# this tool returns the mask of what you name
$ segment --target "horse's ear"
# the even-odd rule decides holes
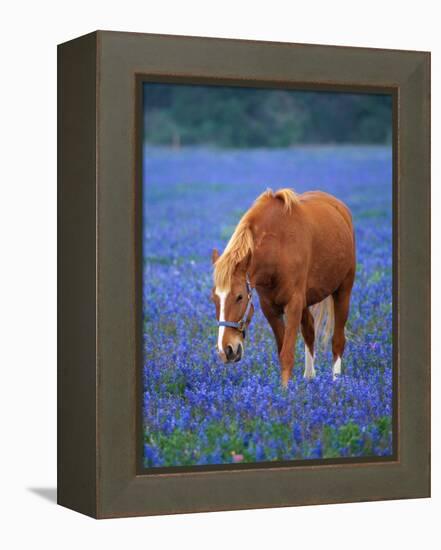
[[[243,259],[237,264],[236,271],[246,273],[248,269],[250,263],[251,257],[251,251],[249,251]]]
[[[213,266],[219,257],[219,253],[217,249],[215,247],[212,252],[212,260]]]

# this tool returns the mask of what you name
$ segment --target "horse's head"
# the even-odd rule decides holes
[[[244,342],[246,331],[251,321],[254,311],[254,307],[252,301],[252,292],[251,287],[247,278],[247,262],[241,262],[237,266],[231,279],[231,283],[228,290],[221,290],[215,287],[212,290],[212,299],[216,308],[216,316],[219,328],[218,332],[217,349],[219,356],[224,363],[237,362],[243,357],[244,351]],[[215,263],[219,256],[218,250],[214,249],[212,256],[212,262]]]

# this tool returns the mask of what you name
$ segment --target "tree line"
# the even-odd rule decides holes
[[[392,97],[387,94],[286,90],[219,86],[145,83],[143,87],[144,127],[144,140],[146,144],[182,146],[189,145],[205,145],[229,148],[275,147],[286,147],[298,144],[382,144],[391,142],[392,124]]]

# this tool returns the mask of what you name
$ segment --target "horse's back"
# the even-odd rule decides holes
[[[336,230],[340,236],[343,233],[347,235],[352,245],[354,245],[354,231],[351,212],[344,202],[332,195],[321,191],[310,191],[299,196],[300,200],[308,219],[315,225],[321,229],[320,233],[327,233],[332,227],[332,235]]]
[[[287,212],[282,201],[275,197],[259,205],[251,219],[255,244],[254,255],[254,264],[262,282],[269,281],[278,288],[277,301],[283,303],[292,295],[296,288],[302,288],[306,295],[308,305],[318,302],[334,292],[346,277],[353,277],[355,273],[355,244],[351,213],[346,205],[336,197],[320,191],[311,191],[298,196],[298,202]]]
[[[275,198],[265,203],[255,210],[252,222],[253,227],[259,227],[259,233],[265,235],[265,239],[271,239],[271,247],[274,254],[279,254],[275,241],[283,248],[292,246],[298,250],[303,247],[324,246],[328,247],[334,240],[354,249],[354,234],[351,211],[343,202],[332,195],[321,191],[311,191],[298,195],[299,202],[288,214],[285,211],[283,202]],[[255,235],[257,242],[259,242],[259,236]],[[265,250],[264,254],[268,254],[269,250]]]
[[[352,220],[352,216],[350,211],[346,204],[334,196],[322,191],[310,191],[304,193],[299,196],[301,203],[308,205],[321,205],[327,207],[331,207],[337,210],[342,217],[350,228],[353,229]]]
[[[335,197],[326,193],[318,191],[314,191],[300,195],[301,206],[303,211],[303,218],[305,223],[309,228],[309,232],[312,236],[311,247],[311,253],[308,271],[308,283],[311,289],[320,289],[319,295],[325,296],[328,291],[333,291],[346,278],[353,279],[355,272],[355,239],[351,213],[348,207],[341,201]]]

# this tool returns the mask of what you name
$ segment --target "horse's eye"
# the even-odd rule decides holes
[[[240,293],[237,297],[236,302],[240,302],[242,299],[243,297]]]

